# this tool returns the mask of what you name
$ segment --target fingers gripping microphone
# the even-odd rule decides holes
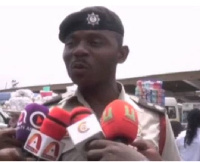
[[[45,118],[42,125],[40,129],[40,131],[33,129],[32,130],[25,144],[24,148],[36,156],[41,159],[49,160],[53,161],[58,160],[61,154],[64,147],[64,143],[60,142],[63,137],[65,136],[66,132],[66,127],[69,125],[70,115],[68,112],[60,108],[56,107],[54,107],[49,113],[47,117],[48,118]]]
[[[100,121],[101,121],[101,125],[104,133],[107,139],[118,141],[128,144],[134,141],[137,136],[138,128],[138,118],[136,110],[128,103],[121,100],[114,100],[114,101],[107,105],[104,111]]]
[[[27,105],[23,111],[21,113],[20,117],[19,117],[17,125],[16,138],[17,139],[23,142],[25,142],[27,139],[30,133],[32,128],[39,130],[44,120],[49,112],[49,109],[46,107],[45,106],[34,103]]]

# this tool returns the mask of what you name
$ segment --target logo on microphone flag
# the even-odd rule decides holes
[[[41,125],[42,125],[43,121],[46,117],[46,116],[43,112],[37,111],[33,113],[32,113],[30,117],[30,122],[32,126],[36,129],[40,129]]]
[[[87,132],[89,129],[87,125],[87,123],[88,122],[85,121],[81,122],[78,126],[78,132],[83,133]]]
[[[27,149],[36,154],[37,154],[40,149],[42,141],[42,138],[40,134],[36,133],[32,135],[29,139],[25,147],[27,148],[25,149]]]
[[[17,126],[19,126],[23,124],[24,123],[26,123],[25,119],[26,120],[27,113],[24,109],[21,113],[17,123]]]
[[[46,160],[55,161],[59,158],[65,145],[64,143],[56,140],[50,137],[35,129],[32,129],[30,134],[24,146],[24,149],[38,157]]]
[[[60,147],[58,143],[54,141],[54,142],[49,143],[46,148],[45,147],[43,154],[42,152],[42,157],[46,158],[50,160],[55,161],[57,158],[59,154]]]
[[[135,113],[133,108],[128,107],[128,105],[123,106],[125,107],[125,116],[131,120],[134,121],[136,121]]]
[[[99,122],[94,114],[92,114],[83,119],[67,127],[67,130],[74,145],[77,145],[83,142],[83,141],[87,141],[89,138],[93,138],[93,135],[98,136],[100,135],[102,137],[104,136],[103,133],[101,126]]]
[[[103,121],[106,122],[111,120],[112,119],[113,119],[112,107],[109,107],[107,111],[107,108],[103,113]]]

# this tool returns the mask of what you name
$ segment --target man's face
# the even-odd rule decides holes
[[[119,45],[113,32],[104,30],[99,31],[93,30],[83,30],[81,31],[77,31],[68,36],[65,42],[65,47],[63,55],[63,58],[69,75],[75,84],[81,85],[85,86],[102,82],[108,81],[111,79],[115,79],[116,66],[118,62],[119,49]]]

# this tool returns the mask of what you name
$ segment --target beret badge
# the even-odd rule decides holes
[[[93,26],[98,25],[100,20],[99,15],[95,14],[94,13],[93,11],[90,15],[89,13],[87,19],[88,24],[91,24]]]

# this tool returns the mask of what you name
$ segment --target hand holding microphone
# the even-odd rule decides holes
[[[140,153],[138,152],[134,149],[120,142],[116,142],[108,140],[98,139],[100,140],[94,140],[90,142],[87,146],[88,151],[87,154],[87,159],[91,161],[147,161],[147,158]]]
[[[117,161],[119,160],[124,161],[147,160],[147,158],[140,153],[135,149],[134,149],[126,144],[131,144],[135,139],[137,137],[138,127],[138,119],[137,114],[133,107],[129,104],[121,100],[115,100],[108,105],[107,105],[103,113],[101,120],[101,125],[104,133],[107,140],[100,139],[91,141],[87,146],[88,152],[87,151],[87,156],[88,160],[92,160],[97,161],[97,160],[112,161]],[[114,141],[109,141],[112,140]]]
[[[22,147],[22,143],[19,141],[15,139],[16,129],[12,128],[8,128],[0,130],[0,150],[6,148],[18,147]]]
[[[94,140],[90,142],[87,146],[87,151],[88,149],[87,155],[87,159],[91,161],[150,161],[148,160],[155,161],[162,161],[162,159],[158,151],[155,147],[150,141],[144,140],[135,140],[131,145],[135,147],[135,148],[130,147],[132,146],[127,146],[127,145],[120,142],[116,142],[108,140],[98,139],[100,140]]]
[[[22,153],[20,149],[18,148],[13,147],[11,148],[5,148],[0,150],[0,161],[25,161],[26,159],[24,158]]]
[[[47,116],[44,120],[41,126],[40,131],[33,129],[32,129],[30,134],[25,144],[24,148],[31,153],[36,156],[40,159],[50,160],[53,161],[58,160],[62,152],[63,146],[64,148],[64,143],[61,142],[61,139],[65,136],[66,132],[66,128],[69,124],[69,122],[70,116],[68,112],[63,109],[57,107],[53,107]]]
[[[13,128],[9,128],[1,130],[0,131],[0,161],[8,161],[21,160],[25,160],[20,149],[22,147],[22,143],[15,139],[14,137],[16,133],[16,130]]]
[[[137,152],[138,151],[148,158],[151,161],[162,161],[162,157],[160,155],[158,149],[156,149],[156,148],[152,141],[144,140],[135,140],[131,145],[137,148]]]
[[[25,156],[31,156],[26,152],[25,152],[21,149],[31,131],[32,128],[38,129],[41,125],[43,120],[46,116],[48,113],[48,108],[41,105],[35,104],[30,104],[26,106],[24,111],[22,111],[20,116],[18,120],[17,127],[16,129],[11,128],[2,130],[0,132],[0,156],[1,154],[0,159],[5,161],[10,160],[25,160],[28,158]],[[27,159],[31,159],[33,158],[29,158]]]

